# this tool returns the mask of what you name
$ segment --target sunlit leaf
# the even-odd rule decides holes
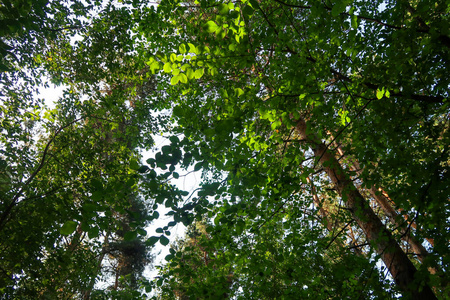
[[[205,25],[206,30],[210,33],[214,33],[218,28],[218,25],[213,21],[208,21]]]

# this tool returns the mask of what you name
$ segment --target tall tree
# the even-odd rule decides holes
[[[301,185],[309,179],[331,185],[336,203],[340,203],[342,218],[349,218],[352,231],[362,232],[367,240],[362,248],[368,260],[374,256],[381,259],[389,270],[398,290],[406,296],[418,299],[434,298],[448,289],[448,233],[448,177],[449,159],[448,78],[449,40],[447,27],[448,17],[446,4],[423,1],[411,3],[406,1],[383,2],[277,1],[214,2],[208,1],[182,2],[162,1],[157,11],[167,22],[162,33],[146,30],[146,18],[141,25],[143,32],[152,36],[163,52],[150,58],[148,63],[153,72],[162,71],[173,86],[166,107],[173,107],[174,117],[186,139],[185,151],[191,154],[205,170],[207,183],[200,197],[192,202],[197,212],[208,211],[223,228],[243,226],[242,232],[249,232],[258,224],[283,213],[283,204],[296,192],[306,190]],[[399,217],[394,223],[376,214],[378,204],[371,201],[361,188],[382,187],[399,210],[418,226],[416,231]],[[422,244],[425,238],[435,241],[434,247],[427,245],[431,254],[420,265],[402,246],[401,236],[414,234]],[[252,220],[240,225],[230,225],[222,214],[229,207]],[[361,171],[355,172],[332,145],[337,144],[360,165]],[[217,210],[207,201],[199,201],[209,195],[215,195]],[[306,202],[296,201],[294,207],[308,207],[312,200]],[[432,275],[427,269],[438,267],[442,270]]]
[[[232,283],[225,290],[230,297],[286,298],[295,295],[329,297],[395,297],[399,293],[414,299],[445,297],[449,292],[449,152],[448,62],[450,49],[448,3],[431,1],[361,1],[253,0],[218,2],[208,0],[184,1],[162,0],[157,9],[142,1],[17,1],[1,2],[0,59],[1,79],[0,216],[0,291],[11,297],[120,297],[116,291],[130,283],[123,296],[140,297],[134,275],[140,273],[142,260],[134,261],[124,254],[152,246],[157,242],[167,246],[171,227],[181,222],[187,225],[207,217],[215,224],[208,227],[208,238],[202,240],[215,258],[216,268],[190,263],[184,275],[178,268],[156,282],[161,286],[166,278],[175,282],[197,267],[206,271],[200,286],[186,284],[183,291],[201,298],[211,282],[223,282],[216,270],[234,268]],[[54,110],[48,110],[34,95],[45,80],[68,86]],[[175,166],[203,173],[203,181],[196,195],[177,190],[170,181],[181,177]],[[169,144],[140,167],[138,148],[152,148],[152,134],[161,130],[172,130]],[[142,245],[145,223],[159,216],[158,205],[167,206],[173,219]],[[96,290],[94,285],[104,270],[103,259],[115,262],[113,292]],[[138,192],[149,205],[139,219],[131,197]],[[149,113],[154,109],[173,112],[170,119]],[[385,280],[378,262],[382,260],[393,281]],[[383,195],[391,201],[388,206],[379,195]],[[79,271],[74,267],[85,261]]]
[[[149,245],[144,244],[143,237],[147,234],[144,229],[153,218],[148,212],[154,200],[136,197],[131,201],[131,195],[136,195],[140,181],[140,156],[138,147],[148,149],[153,143],[151,136],[158,126],[146,99],[153,96],[153,78],[142,73],[144,66],[136,55],[133,60],[132,46],[138,46],[125,34],[106,39],[108,31],[128,32],[132,27],[132,8],[112,2],[101,6],[79,1],[12,1],[1,5],[2,22],[9,26],[2,30],[2,41],[10,46],[7,54],[2,52],[1,95],[1,145],[0,254],[0,291],[5,297],[18,298],[93,298],[96,283],[107,273],[104,264],[108,250],[112,260],[118,261],[118,277],[129,277],[133,290],[131,294],[140,296],[141,290],[137,282],[149,257]],[[44,80],[43,76],[55,83],[64,83],[65,90],[53,109],[46,108],[43,98],[37,100],[38,88]],[[111,54],[106,64],[100,48]],[[130,249],[140,252],[140,258],[129,253]],[[76,31],[79,42],[73,40]]]

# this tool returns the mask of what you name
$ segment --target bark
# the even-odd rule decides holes
[[[106,248],[109,242],[109,238],[110,232],[108,231],[105,236],[104,241],[104,243],[102,251],[98,260],[97,267],[90,281],[86,290],[82,294],[83,300],[89,300],[90,298],[91,293],[94,287],[96,279],[98,275],[101,270],[103,262],[103,260],[106,254],[107,253]]]
[[[386,192],[381,188],[379,188],[373,187],[373,190],[371,190],[371,193],[378,194],[379,199],[382,199],[379,201],[383,201],[385,202],[389,205],[394,204],[394,201],[390,199],[390,198]],[[407,222],[409,226],[416,230],[418,230],[417,225],[414,221],[410,221],[408,215],[403,213],[403,217],[406,222]],[[424,238],[429,242],[432,247],[434,247],[434,239],[428,237]],[[395,215],[398,215],[396,210],[393,208]],[[402,209],[399,209],[400,213],[402,212]]]
[[[322,206],[319,198],[316,192],[315,186],[314,185],[311,181],[309,177],[307,177],[307,181],[311,186],[311,188],[313,200],[314,205],[319,209],[319,213],[322,218],[326,223],[326,226],[329,232],[333,232],[333,227],[332,222],[328,217],[329,214],[327,210]]]
[[[324,221],[326,223],[326,227],[328,231],[332,234],[333,234],[335,230],[334,230],[337,225],[336,222],[332,222],[332,221],[329,217],[330,214],[328,210],[321,205],[321,202],[319,197],[317,194],[316,189],[314,185],[309,177],[307,177],[307,181],[310,185],[311,187],[311,191],[314,205],[318,208],[320,216]],[[354,250],[354,253],[358,255],[363,256],[362,250],[358,247],[357,246],[357,242],[352,232],[349,236],[351,237],[352,241],[352,246]],[[339,247],[343,248],[346,246],[341,243],[342,242],[336,241],[337,242]],[[351,231],[351,227],[349,227],[350,232]]]
[[[409,244],[419,260],[422,264],[427,255],[429,254],[421,242],[414,237],[409,229],[404,227],[399,220],[397,212],[391,205],[392,201],[382,193],[380,193],[380,189],[377,189],[374,185],[368,190],[371,195],[376,201],[390,221],[394,225],[395,225],[400,232],[402,236],[401,238]],[[360,166],[358,162],[354,160],[351,160],[350,167],[351,170],[354,171],[359,175],[361,175],[362,171]],[[339,155],[344,156],[345,154],[343,150],[338,146],[337,149]],[[428,268],[431,274],[436,274],[436,269],[432,268]],[[413,227],[416,228],[415,222]]]
[[[426,283],[415,277],[417,270],[390,233],[362,196],[353,183],[350,177],[324,143],[314,135],[308,133],[306,121],[300,118],[297,123],[297,129],[301,138],[307,142],[312,149],[316,158],[328,175],[333,184],[345,203],[352,216],[362,230],[365,234],[367,239],[381,257],[386,266],[389,270],[395,282],[404,295],[416,299],[437,299],[432,290]]]

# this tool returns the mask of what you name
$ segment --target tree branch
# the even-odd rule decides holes
[[[13,198],[11,202],[7,207],[3,213],[0,219],[0,231],[2,230],[13,207],[17,204],[18,200],[24,191],[26,187],[30,184],[43,167],[46,161],[46,158],[51,145],[54,141],[61,131],[79,121],[85,118],[84,117],[80,117],[59,128],[45,146],[42,157],[38,165],[38,166],[19,190]]]

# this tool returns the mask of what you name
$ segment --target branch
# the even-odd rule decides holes
[[[75,30],[83,28],[79,26],[69,26],[67,27],[60,28],[52,29],[54,28],[43,27],[44,30],[55,32],[59,32],[65,30]]]
[[[371,245],[368,243],[362,243],[364,244],[356,245],[354,245],[347,248],[349,249],[353,249],[366,246]]]
[[[12,208],[16,205],[20,196],[21,196],[25,189],[33,180],[43,167],[46,161],[46,158],[51,145],[60,132],[66,128],[85,118],[81,117],[76,119],[61,127],[57,130],[52,138],[48,142],[44,149],[42,157],[38,166],[28,179],[16,194],[11,202],[3,213],[0,219],[0,231],[2,230],[6,222],[8,216],[11,212]]]
[[[336,234],[325,248],[327,250],[340,234],[352,223],[353,223],[354,219],[351,220]]]

